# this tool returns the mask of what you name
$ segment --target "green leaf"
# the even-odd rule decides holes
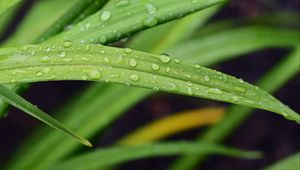
[[[90,88],[82,92],[82,95],[77,95],[72,98],[76,100],[59,111],[59,115],[63,118],[63,123],[69,127],[88,137],[90,137],[103,130],[124,112],[147,96],[154,93],[153,91],[145,89],[123,86],[94,83]],[[63,135],[59,135],[44,128],[42,128],[29,139],[26,142],[18,152],[15,157],[22,157],[23,159],[17,161],[13,159],[7,164],[10,165],[10,169],[45,169],[54,162],[61,159],[72,152],[79,146],[74,141],[65,139]],[[167,24],[173,26],[155,28],[151,28],[149,32],[140,34],[138,37],[152,38],[156,36],[156,41],[172,38],[173,42],[176,36],[178,41],[183,38],[183,34],[159,34],[159,32],[167,32],[170,30],[178,30],[179,27],[186,31],[184,38],[187,38],[192,32],[191,28],[196,29],[196,25],[200,26],[212,15],[217,11],[212,7],[191,16],[186,17],[173,23]],[[164,49],[170,45],[166,44],[158,44],[146,45],[144,41],[142,47],[148,46],[148,51],[156,51],[164,45]],[[141,49],[141,47],[137,40],[133,40],[130,44],[131,47]],[[31,147],[36,139],[40,139],[40,143],[33,145],[36,147]],[[49,155],[45,158],[43,156],[45,152]],[[24,156],[24,153],[28,153],[32,153]],[[80,105],[83,107],[78,108],[76,107]],[[36,158],[41,161],[36,162]],[[178,31],[170,31],[175,33]],[[113,1],[108,2],[113,4]],[[184,27],[190,27],[188,29]],[[145,37],[144,34],[148,34]],[[83,111],[86,114],[82,114]],[[84,122],[89,122],[88,124]]]
[[[3,14],[9,9],[15,5],[21,2],[23,0],[1,0],[0,3],[0,16],[1,18]]]
[[[69,10],[65,11],[65,14],[63,15],[46,30],[45,30],[43,34],[39,36],[40,37],[33,42],[38,43],[40,43],[46,40],[56,34],[62,32],[65,26],[71,23],[80,16],[82,12],[92,5],[94,6],[94,3],[97,2],[97,9],[99,6],[99,8],[103,7],[108,0],[92,0],[94,1],[88,0],[81,0],[72,5]],[[81,15],[84,17],[86,17],[86,15]],[[70,24],[69,27],[72,27]]]
[[[27,113],[33,117],[62,132],[69,136],[74,138],[83,144],[87,146],[92,146],[90,142],[77,135],[77,134],[72,131],[64,126],[53,118],[41,110],[31,104],[21,97],[15,93],[11,91],[4,86],[0,84],[0,97],[4,100]]]
[[[48,40],[48,43],[58,42],[62,40],[71,41],[75,43],[95,43],[99,42],[105,44],[119,40],[141,30],[156,26],[168,22],[172,20],[181,18],[189,14],[196,12],[223,2],[222,0],[213,0],[209,1],[203,0],[194,1],[170,0],[168,1],[154,0],[148,3],[140,0],[132,0],[125,4],[118,1],[113,5],[109,5],[102,10],[92,15],[68,31],[58,35]]]
[[[83,91],[84,95],[77,95],[73,97],[74,101],[59,112],[65,125],[77,131],[85,136],[90,137],[102,131],[106,128],[123,113],[130,108],[149,95],[153,94],[153,91],[137,88],[115,85],[99,84],[94,83],[89,89]],[[75,150],[78,146],[74,141],[65,139],[64,136],[54,133],[41,127],[40,131],[30,138],[22,147],[10,162],[10,169],[17,170],[24,168],[31,169],[44,169],[54,162],[61,159]],[[219,48],[228,43],[234,46],[239,44],[242,39],[227,39],[229,40],[218,44],[219,40],[217,36],[214,43],[209,43],[213,46],[219,47],[218,54],[218,58],[229,57],[226,55],[227,48]],[[191,62],[196,62],[202,65],[202,55],[196,51]],[[236,57],[252,51],[238,51],[241,53],[236,53]],[[32,145],[38,138],[41,142],[34,147],[31,147]],[[277,41],[277,39],[272,38],[277,35],[272,35],[269,37],[264,37],[270,39]],[[50,154],[46,157],[48,158],[41,159],[45,152]],[[251,38],[251,35],[245,34],[244,39]],[[242,114],[235,113],[231,117],[237,117]],[[294,46],[294,42],[291,38],[290,47]],[[281,75],[283,76],[284,74],[289,69],[284,69]],[[24,157],[20,158],[24,153],[31,153]],[[161,48],[154,46],[152,47],[147,50]],[[289,31],[283,29],[282,31],[287,33],[289,36]],[[161,34],[161,39],[164,39],[165,34]],[[159,30],[155,29],[154,32],[162,31],[167,32],[163,30]],[[244,28],[245,33],[247,33],[248,28]],[[217,59],[216,61],[222,61],[222,59]],[[41,161],[36,162],[36,158]],[[146,40],[144,44],[149,43]],[[278,44],[282,41],[279,39]],[[168,27],[165,29],[172,29]],[[177,24],[183,23],[182,21]],[[264,40],[260,41],[269,42]],[[228,35],[229,37],[234,35]],[[254,51],[257,49],[251,49]],[[82,114],[83,111],[86,114]],[[84,122],[90,122],[87,124]],[[295,64],[296,62],[291,62]]]
[[[249,26],[251,27],[246,27],[231,29],[219,32],[199,38],[182,43],[171,48],[167,52],[178,58],[185,56],[189,61],[194,60],[198,56],[194,54],[201,54],[201,64],[206,65],[210,65],[218,62],[222,62],[236,57],[242,53],[248,53],[255,50],[280,47],[283,48],[288,48],[296,44],[298,40],[299,31],[295,31],[291,30],[258,26]],[[219,57],[219,50],[221,50],[223,57]]]
[[[55,45],[25,46],[21,48],[10,48],[2,49],[0,54],[1,58],[0,63],[0,83],[5,84],[26,83],[33,82],[57,80],[86,80],[112,82],[158,90],[222,101],[257,108],[274,112],[279,114],[290,120],[300,123],[300,116],[296,113],[267,93],[243,81],[210,69],[202,67],[197,64],[191,64],[183,62],[177,58],[173,59],[165,55],[156,55],[140,52],[127,48],[123,49],[96,45],[74,45],[70,42],[66,42],[62,45]]]
[[[61,170],[70,170],[68,169],[77,170],[83,170],[98,169],[102,167],[113,165],[124,162],[132,160],[140,159],[149,157],[162,156],[166,156],[180,154],[214,154],[230,156],[237,157],[242,157],[250,159],[258,158],[262,155],[258,152],[250,152],[237,150],[215,145],[208,144],[202,143],[197,143],[179,142],[177,143],[172,143],[150,144],[134,146],[117,146],[112,148],[104,149],[99,149],[90,153],[80,155],[70,159],[57,165],[52,167],[52,169]]]
[[[300,55],[299,47],[296,47],[294,51],[286,58],[285,58],[277,65],[267,73],[258,81],[257,85],[263,89],[267,90],[268,92],[272,93],[276,91],[295,75],[298,73],[300,65],[298,61],[299,61],[299,53]],[[217,125],[212,127],[200,135],[197,140],[212,143],[217,143],[223,141],[227,137],[245,120],[249,117],[254,109],[238,106],[231,106],[226,116],[222,122]],[[203,162],[208,155],[199,155],[197,156],[193,155],[190,156],[185,156],[176,161],[170,168],[172,170],[191,169],[195,169],[196,165],[197,165]]]
[[[285,169],[292,170],[299,170],[300,168],[300,152],[296,152],[298,153],[295,153],[275,163],[275,164],[268,167],[263,170],[281,170]]]
[[[4,46],[9,46],[24,45],[38,40],[39,39],[43,39],[42,35],[45,34],[45,31],[51,29],[57,29],[52,27],[55,23],[59,23],[60,18],[69,18],[66,15],[74,16],[72,13],[66,13],[71,11],[75,4],[78,4],[81,0],[39,0],[34,3],[32,8],[28,12],[17,28],[14,34],[5,42]],[[59,30],[61,27],[59,24]]]

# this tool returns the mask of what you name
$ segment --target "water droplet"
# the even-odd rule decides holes
[[[139,79],[139,76],[134,74],[135,75],[132,75],[128,78],[131,80],[136,82],[139,81],[140,77]]]
[[[39,77],[43,76],[44,73],[40,71],[39,70],[36,74],[37,77]]]
[[[242,87],[233,87],[235,91],[242,93],[246,92],[246,89]]]
[[[156,13],[157,9],[158,8],[154,5],[150,3],[145,4],[144,6],[149,14],[152,14]]]
[[[206,82],[210,81],[210,78],[207,74],[206,76],[205,74],[204,79]]]
[[[240,99],[236,96],[233,96],[232,98],[234,102],[238,102],[239,100]]]
[[[174,62],[178,64],[179,62],[180,64],[181,60],[176,58],[175,60],[174,58]]]
[[[106,35],[102,35],[101,37],[100,35],[99,41],[101,44],[105,44],[106,43],[108,39]]]
[[[67,55],[66,51],[62,51],[59,53],[59,57],[63,57],[67,56]]]
[[[104,62],[108,63],[109,61],[110,63],[110,58],[106,57],[104,58]]]
[[[157,18],[153,16],[150,16],[146,18],[142,21],[143,25],[147,26],[148,27],[152,27],[158,24],[158,19]]]
[[[167,67],[166,70],[166,72],[170,72],[170,67]]]
[[[206,92],[213,94],[220,95],[224,93],[219,89],[215,88],[214,88],[212,89],[210,89]]]
[[[136,67],[137,65],[137,61],[135,59],[131,58],[129,61],[129,65],[132,67]]]
[[[104,10],[106,11],[101,12],[100,17],[100,18],[102,21],[106,21],[110,19],[112,15],[110,11]]]
[[[196,64],[193,66],[197,69],[201,68],[202,67],[198,64]]]
[[[124,50],[126,54],[129,54],[133,52],[133,49],[129,48],[125,48]]]
[[[119,0],[116,4],[117,7],[125,6],[131,3],[127,0]]]
[[[67,48],[71,47],[72,46],[72,42],[70,41],[65,41],[63,44],[64,47]]]
[[[166,54],[163,54],[159,55],[160,60],[164,63],[166,63],[170,62],[171,58]]]
[[[84,49],[86,51],[90,51],[91,47],[91,45],[89,44],[87,44]]]
[[[62,60],[65,62],[70,62],[74,59],[72,58],[63,58]]]
[[[49,56],[43,56],[41,59],[42,62],[49,62],[51,60]]]
[[[97,80],[101,78],[102,76],[100,72],[98,71],[100,70],[93,70],[89,72],[89,76],[91,79],[92,80]]]
[[[159,70],[160,68],[160,66],[158,64],[154,63],[152,65],[151,63],[151,68],[155,71]]]
[[[159,87],[155,87],[157,86],[153,87],[154,92],[155,91],[159,91]]]

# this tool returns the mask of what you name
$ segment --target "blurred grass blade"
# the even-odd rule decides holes
[[[299,63],[300,49],[298,45],[293,52],[286,58],[284,58],[282,62],[275,66],[258,81],[257,85],[263,89],[271,93],[275,92],[277,90],[282,86],[295,75],[298,73],[300,65]],[[211,143],[217,143],[222,141],[232,133],[251,113],[254,109],[237,106],[232,106],[229,110],[226,116],[223,121],[207,130],[207,131],[201,134],[198,139],[199,141],[203,141]],[[196,166],[204,161],[207,156],[198,155],[200,156],[191,155],[193,156],[186,156],[178,160],[172,165],[170,169],[172,170],[191,169],[195,169]]]
[[[295,112],[267,93],[260,89],[234,77],[194,64],[185,63],[178,59],[173,59],[166,55],[155,55],[147,53],[135,51],[128,48],[124,49],[94,45],[72,45],[69,41],[61,45],[39,45],[27,46],[19,48],[6,48],[1,50],[0,56],[3,56],[0,62],[0,83],[6,84],[24,83],[57,80],[83,80],[113,82],[118,83],[157,90],[198,97],[227,102],[257,108],[274,112],[283,116],[287,119],[300,123],[300,116]]]
[[[5,42],[4,46],[10,46],[23,45],[37,41],[39,39],[45,39],[41,36],[51,29],[57,29],[53,27],[55,23],[60,23],[60,18],[68,18],[67,14],[68,15],[73,16],[73,13],[66,13],[70,11],[74,6],[74,5],[84,1],[86,2],[90,0],[71,0],[73,1],[67,0],[39,0],[34,3],[32,8],[28,12],[17,28],[14,34]],[[62,25],[58,25],[59,29],[60,29]],[[77,7],[80,8],[82,7]]]
[[[281,170],[285,169],[290,170],[299,170],[300,168],[300,152],[296,152],[298,153],[295,153],[289,156],[288,157],[281,160],[280,160],[274,164],[270,166],[269,166],[263,170]]]
[[[85,17],[87,16],[85,15],[81,15],[82,12],[92,5],[93,6],[95,5],[94,2],[99,2],[96,4],[100,4],[96,7],[102,8],[108,0],[80,0],[77,2],[72,6],[70,8],[67,12],[66,10],[64,15],[63,15],[46,30],[45,30],[43,34],[38,37],[34,42],[35,43],[40,43],[57,34],[63,31],[66,25],[70,24],[69,27],[72,27],[71,23],[80,16]]]
[[[251,27],[238,28],[222,31],[209,35],[182,43],[166,51],[176,57],[185,56],[189,60],[194,60],[194,58],[198,56],[194,54],[201,54],[201,64],[206,65],[210,65],[219,62],[225,61],[233,58],[243,53],[247,53],[252,51],[257,50],[268,48],[281,47],[285,47],[287,48],[293,46],[298,40],[299,31],[266,27],[256,26],[249,26]],[[223,57],[219,57],[219,52],[215,50],[216,46],[223,52]]]
[[[7,13],[7,9],[8,10],[22,1],[23,0],[1,0],[0,3],[0,17],[2,17],[2,14],[3,16],[6,11]]]
[[[224,108],[217,107],[215,108],[205,108],[188,111],[183,111],[185,112],[175,114],[155,121],[144,127],[140,128],[134,132],[126,136],[116,143],[126,145],[133,145],[151,142],[167,137],[172,135],[186,130],[203,126],[217,123],[223,118],[224,114]]]
[[[59,170],[70,170],[68,169],[77,170],[81,170],[100,169],[98,168],[114,165],[128,161],[150,157],[165,156],[188,153],[193,154],[214,154],[230,156],[237,157],[242,157],[250,159],[258,158],[262,155],[258,152],[241,151],[220,146],[201,143],[177,142],[179,143],[171,143],[151,144],[132,146],[117,146],[112,148],[104,149],[99,149],[95,151],[72,158],[62,163],[52,167],[52,169]]]
[[[20,2],[20,4],[13,7],[8,10],[7,11],[1,18],[0,16],[0,39],[2,39],[7,36],[3,34],[7,31],[9,25],[10,25],[12,20],[15,16],[21,4]],[[1,41],[0,43],[2,43]]]
[[[84,139],[73,132],[69,129],[41,110],[31,104],[21,97],[15,93],[11,91],[4,86],[0,84],[0,97],[7,102],[22,110],[30,115],[52,127],[56,129],[77,140],[83,144],[90,147],[92,146],[90,142]]]
[[[108,0],[93,0],[93,2],[91,2],[91,3],[85,10],[81,12],[79,16],[74,20],[72,21],[72,25],[74,25],[80,22],[89,16],[93,14],[99,10],[106,4]]]
[[[155,27],[144,31],[140,33],[131,40],[128,46],[133,47],[141,51],[151,51],[151,53],[156,53],[156,54],[160,53],[164,51],[168,48],[177,44],[179,40],[183,41],[188,39],[192,33],[204,24],[209,19],[219,10],[221,5],[217,5],[212,7],[208,8],[186,17],[184,19],[172,21],[172,22]],[[158,37],[162,37],[159,40]],[[147,40],[147,42],[144,41]]]
[[[209,1],[203,0],[193,1],[171,0],[167,1],[155,0],[151,1],[151,3],[138,0],[132,0],[125,4],[118,2],[113,5],[109,5],[102,10],[90,16],[68,31],[51,38],[48,43],[58,42],[63,40],[68,41],[72,41],[75,43],[98,43],[107,44],[121,39],[139,31],[145,29],[174,20],[218,4],[225,1],[219,0],[213,0]]]

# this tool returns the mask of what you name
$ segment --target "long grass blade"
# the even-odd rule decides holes
[[[274,164],[269,166],[266,168],[263,169],[265,170],[281,170],[283,169],[296,170],[300,169],[300,152],[296,152],[298,153],[295,153],[279,161]]]
[[[1,18],[3,14],[8,10],[22,1],[23,0],[1,0],[0,3],[0,16]]]
[[[0,64],[0,82],[3,84],[27,83],[32,82],[58,80],[83,80],[113,82],[156,90],[160,90],[170,92],[232,103],[257,108],[274,112],[279,114],[290,120],[300,123],[300,116],[295,112],[262,90],[234,77],[194,64],[185,63],[177,59],[173,59],[165,55],[156,55],[140,52],[127,48],[123,49],[94,45],[73,45],[67,42],[62,45],[51,45],[27,46],[20,48],[12,48],[2,49]]]
[[[84,139],[69,129],[44,112],[31,104],[21,97],[15,93],[11,91],[4,86],[0,84],[0,97],[7,102],[22,110],[31,116],[34,117],[39,120],[56,129],[77,140],[83,144],[90,147],[92,146],[90,142]]]
[[[63,123],[82,134],[89,137],[93,136],[95,133],[103,130],[125,111],[147,96],[154,93],[152,91],[136,88],[115,85],[107,87],[107,85],[103,88],[97,84],[95,84],[87,91],[87,96],[74,97],[77,99],[85,99],[89,105],[85,107],[77,108],[79,104],[76,102],[70,108],[63,112],[63,115],[69,115]],[[36,135],[40,137],[32,137],[19,151],[16,157],[17,159],[12,159],[10,169],[17,170],[24,168],[31,169],[44,169],[54,162],[71,153],[77,146],[73,141],[43,129]],[[223,47],[221,46],[228,43],[235,46],[233,42],[240,44],[240,39],[230,39],[226,42],[218,43],[218,37],[215,37],[215,43],[211,43],[211,46]],[[202,57],[200,53],[196,53],[192,56],[199,56],[193,58],[191,62],[202,64]],[[227,49],[221,48],[218,52],[218,58],[228,57],[225,54]],[[44,141],[40,143],[33,148],[31,147],[32,143],[31,141],[35,141],[37,139]],[[241,56],[241,55],[251,51],[246,50],[236,54],[237,56]],[[22,155],[24,152],[31,153],[21,159],[18,155]],[[46,159],[41,159],[45,152],[49,153]],[[277,35],[272,35],[269,37],[264,37],[269,39],[271,38],[276,41],[277,39],[272,38]],[[241,114],[233,114],[232,117],[236,117]],[[98,94],[93,97],[89,94]],[[291,45],[295,42],[291,39]],[[245,33],[245,38],[251,38],[246,35]],[[36,159],[40,159],[40,160],[37,164]],[[227,35],[231,37],[235,35]],[[156,49],[155,45],[152,49]],[[83,122],[91,122],[88,124]],[[84,104],[84,101],[79,102]],[[85,114],[80,114],[84,111]],[[254,51],[257,49],[251,49]],[[113,108],[107,106],[113,106]],[[46,136],[43,134],[49,134]],[[29,151],[28,148],[32,148]],[[221,61],[221,59],[216,61]],[[135,46],[129,45],[133,47]]]
[[[300,55],[299,47],[296,47],[294,51],[285,59],[277,65],[271,70],[267,73],[258,81],[257,85],[269,92],[272,93],[279,89],[282,86],[291,78],[298,73],[300,65],[299,64],[299,53]],[[197,140],[212,143],[218,143],[222,141],[231,134],[234,130],[236,128],[250,115],[253,110],[254,109],[237,106],[232,106],[223,121],[217,125],[212,127],[208,130],[200,135]],[[194,156],[186,156],[180,159],[173,164],[170,169],[172,170],[191,169],[195,169],[197,165],[203,162],[207,156],[198,156],[192,155]]]
[[[144,98],[154,93],[150,90],[123,86],[111,85],[104,85],[94,84],[85,91],[84,95],[76,96],[73,98],[77,99],[69,106],[59,112],[66,119],[62,122],[73,129],[76,129],[79,133],[90,137],[103,130],[124,112]],[[33,169],[44,169],[54,162],[61,159],[72,152],[78,146],[73,140],[68,140],[61,135],[60,136],[44,128],[40,128],[40,130],[28,140],[22,147],[16,155],[21,155],[25,152],[29,154],[21,160],[19,159],[12,159],[8,165],[10,165],[10,169],[15,169],[17,170],[22,168]],[[152,34],[151,38],[156,37],[157,42],[163,40],[166,34],[158,34],[158,32],[162,32],[166,33],[169,30],[177,29],[177,27],[183,28],[193,26],[196,22],[200,27],[210,16],[205,12],[199,11],[203,14],[196,14],[183,19],[169,27],[156,29],[152,28],[152,30],[149,34],[152,32],[157,34]],[[151,45],[147,45],[150,41],[143,42],[143,45],[148,47],[148,49],[142,49],[136,38],[132,41],[131,41],[129,46],[146,51],[157,51],[157,49],[162,48],[160,44],[155,43]],[[31,146],[36,139],[43,140],[33,148]],[[177,34],[172,36],[173,38],[177,37],[177,42],[183,37]],[[45,159],[41,159],[46,151],[49,155]],[[164,42],[164,49],[170,46]],[[141,34],[137,37],[143,37],[145,34]],[[77,108],[77,106],[84,106],[86,107]],[[193,30],[189,30],[189,34],[191,34]],[[41,160],[37,163],[35,160],[37,159]],[[189,20],[189,22],[183,21],[182,20]],[[107,107],[112,105],[115,107]],[[91,122],[87,124],[83,122]],[[16,156],[16,158],[20,158],[20,156]],[[85,114],[80,114],[84,111]],[[214,14],[212,11],[210,15]],[[31,147],[30,151],[27,150]],[[209,8],[205,10],[211,10]],[[45,134],[49,134],[46,137]]]
[[[61,170],[70,170],[68,169],[77,170],[82,170],[99,169],[99,168],[113,165],[132,160],[140,159],[149,157],[160,156],[166,156],[171,155],[188,153],[193,154],[208,154],[206,153],[238,157],[242,157],[250,159],[258,158],[262,155],[258,152],[241,151],[220,146],[201,143],[195,143],[179,142],[177,143],[149,144],[144,145],[132,146],[119,146],[111,148],[105,149],[99,149],[90,153],[80,155],[55,166],[52,167],[52,169]]]
[[[34,42],[40,39],[44,39],[43,34],[45,34],[46,30],[55,29],[50,27],[54,26],[55,23],[59,23],[60,18],[68,18],[67,15],[74,15],[66,12],[71,12],[70,10],[77,4],[82,0],[40,0],[35,2],[33,6],[30,10],[26,15],[17,28],[16,32],[3,44],[6,46],[10,46],[23,45]],[[59,25],[59,29],[60,29],[62,25]]]
[[[225,109],[219,107],[213,108],[204,108],[188,111],[183,111],[185,112],[175,114],[155,121],[137,130],[126,136],[117,142],[118,144],[127,145],[133,145],[147,143],[151,142],[170,136],[174,134],[194,128],[198,128],[199,127],[218,123],[222,119],[224,115]]]
[[[121,39],[139,31],[159,25],[185,16],[210,7],[223,2],[222,0],[215,0],[207,1],[203,0],[193,1],[170,0],[168,1],[154,0],[149,3],[138,0],[132,0],[125,4],[117,3],[113,6],[109,5],[102,10],[92,15],[68,31],[52,38],[47,41],[49,43],[57,42],[62,40],[65,41],[72,41],[75,43],[98,43],[107,44]]]
[[[188,41],[175,46],[166,52],[169,53],[176,57],[186,56],[187,60],[194,60],[194,58],[198,56],[194,54],[201,54],[201,64],[206,65],[210,65],[216,63],[225,61],[233,58],[238,56],[243,53],[248,53],[255,50],[280,47],[281,48],[288,48],[296,44],[299,40],[298,35],[300,31],[295,31],[291,30],[258,26],[250,26],[248,27],[236,28],[218,32],[210,35],[202,36],[193,40]],[[220,58],[218,52],[219,49],[223,52],[223,56],[224,57]],[[215,50],[217,46],[218,50]]]

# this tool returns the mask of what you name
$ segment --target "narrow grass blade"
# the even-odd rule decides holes
[[[46,32],[44,31],[51,29],[50,27],[53,26],[54,23],[59,22],[58,20],[68,14],[67,12],[82,0],[71,0],[73,1],[67,0],[40,0],[35,2],[33,6],[27,14],[23,21],[22,20],[15,32],[4,44],[5,46],[9,46],[24,45],[30,43],[32,43],[38,39],[43,39],[42,35]],[[51,28],[54,29],[56,28]]]
[[[83,80],[112,82],[163,91],[227,102],[257,108],[274,112],[279,114],[290,120],[300,123],[300,116],[276,99],[262,90],[234,77],[194,64],[185,63],[178,59],[173,59],[165,55],[156,55],[140,52],[127,48],[123,49],[94,45],[71,45],[68,41],[67,44],[59,45],[49,45],[27,46],[20,48],[12,48],[2,49],[0,56],[5,56],[0,61],[0,83],[5,84],[26,83],[33,82],[57,80]]]
[[[72,20],[72,25],[74,25],[80,22],[89,16],[93,14],[98,11],[106,4],[107,0],[93,0],[93,2],[91,2],[91,3],[85,10],[81,12],[79,16],[73,21]]]
[[[77,134],[72,131],[64,126],[53,118],[41,110],[31,104],[21,97],[15,93],[11,91],[4,86],[0,84],[0,97],[4,100],[18,108],[22,110],[33,117],[60,131],[73,138],[74,138],[83,144],[90,147],[92,146],[90,142],[77,135]]]
[[[277,65],[271,70],[267,73],[258,81],[257,85],[271,93],[275,92],[277,90],[291,78],[298,73],[300,65],[299,64],[299,58],[300,50],[297,46],[294,51],[285,59]],[[229,110],[228,114],[221,123],[217,125],[212,127],[205,132],[200,135],[198,139],[199,141],[203,141],[211,143],[218,143],[222,141],[227,137],[250,115],[253,110],[254,109],[237,106],[232,106]],[[180,159],[173,164],[170,169],[172,170],[191,169],[195,169],[196,166],[204,161],[207,156],[198,156],[192,155],[194,156],[186,156]]]
[[[1,18],[3,14],[8,10],[22,1],[23,0],[1,0],[0,3],[0,16]]]
[[[145,126],[126,136],[117,142],[118,144],[125,145],[133,145],[146,143],[151,142],[170,136],[174,134],[194,128],[217,123],[223,118],[225,109],[215,107],[217,108],[205,108],[178,113],[155,121]]]
[[[258,158],[262,155],[258,152],[254,152],[242,151],[228,148],[220,146],[201,143],[177,142],[179,143],[172,143],[152,144],[133,146],[119,146],[111,148],[105,149],[99,149],[90,153],[80,155],[55,166],[52,167],[52,169],[61,170],[70,170],[68,169],[77,170],[82,170],[99,169],[99,168],[118,164],[123,162],[150,157],[161,156],[165,156],[190,153],[191,154],[213,154],[230,156],[237,157],[242,157],[250,159]]]
[[[144,1],[136,0],[132,0],[127,4],[116,3],[113,6],[109,5],[102,10],[94,14],[78,24],[68,31],[52,38],[46,42],[51,43],[63,40],[66,41],[72,41],[75,43],[98,43],[107,44],[121,39],[139,31],[145,29],[174,20],[207,8],[223,2],[222,0],[214,0],[208,1],[204,0],[194,1],[170,0],[168,1],[154,0],[148,3]]]
[[[285,169],[292,170],[299,170],[300,168],[300,152],[296,152],[298,153],[295,153],[289,156],[288,157],[281,160],[272,165],[271,165],[264,169],[265,170],[281,170]]]
[[[96,3],[99,4],[99,8],[103,7],[108,0],[100,0],[102,1],[96,0],[92,0],[94,1],[88,0],[80,0],[77,2],[68,9],[68,11],[65,11],[64,15],[63,15],[46,30],[45,30],[43,34],[39,36],[40,37],[33,42],[38,43],[40,43],[57,34],[63,31],[66,25],[70,24],[69,27],[72,27],[71,23],[77,18],[80,16],[80,15],[84,17],[86,16],[80,14],[84,11],[89,7],[92,5],[94,6],[94,2],[98,2]]]
[[[186,56],[187,60],[194,60],[194,58],[198,56],[194,54],[201,54],[201,64],[206,65],[210,65],[219,62],[225,61],[233,58],[237,56],[242,53],[247,53],[256,50],[264,49],[269,48],[284,47],[288,48],[296,44],[298,40],[299,31],[257,26],[246,27],[238,28],[222,31],[186,42],[184,42],[166,51],[176,57]],[[223,57],[219,57],[218,51],[220,49],[223,53]],[[215,50],[216,46],[219,49]]]

